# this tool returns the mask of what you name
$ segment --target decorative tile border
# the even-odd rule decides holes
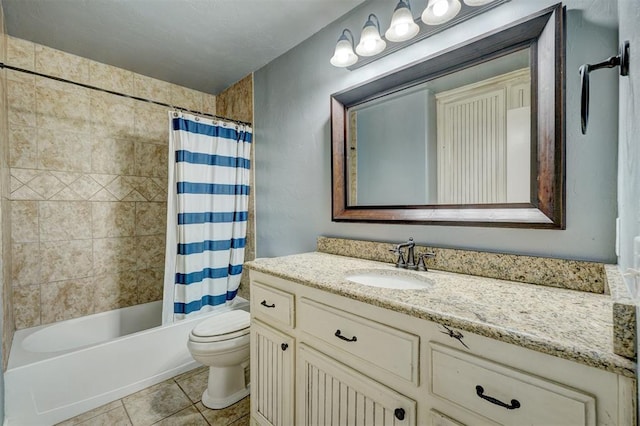
[[[415,249],[416,253],[428,251],[435,253],[435,257],[426,259],[427,267],[432,269],[507,280],[596,293],[605,293],[606,276],[604,264],[591,262],[496,253],[440,248],[416,245]],[[354,240],[319,236],[317,242],[317,250],[321,252],[390,263],[395,263],[396,256],[389,250],[393,248],[393,243]]]

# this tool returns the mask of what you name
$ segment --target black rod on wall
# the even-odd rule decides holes
[[[13,66],[0,62],[0,69],[6,69],[58,81],[78,86],[85,88],[102,92],[122,97],[144,102],[179,110],[195,114],[211,117],[216,119],[223,120],[245,125],[251,126],[253,123],[228,118],[198,111],[191,110],[183,107],[180,107],[157,101],[130,95],[78,82],[58,77],[52,76],[29,70]]]

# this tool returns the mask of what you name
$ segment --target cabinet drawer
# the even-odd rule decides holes
[[[431,389],[433,394],[504,425],[583,425],[595,426],[595,399],[591,396],[575,390],[489,361],[436,343],[431,342]]]
[[[294,327],[294,295],[268,286],[255,281],[251,283],[251,314],[257,318],[263,319],[264,321],[292,328]]]
[[[302,297],[300,301],[300,310],[298,314],[298,319],[301,330],[337,348],[341,349],[358,358],[356,367],[360,367],[363,362],[379,367],[397,376],[418,385],[418,365],[419,337],[352,314],[329,307]]]

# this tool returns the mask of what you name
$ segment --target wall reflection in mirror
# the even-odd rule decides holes
[[[347,111],[347,202],[349,206],[383,206],[530,203],[532,199],[531,189],[536,174],[531,165],[536,156],[536,145],[531,143],[531,106],[530,49],[526,48],[390,94],[349,107]]]

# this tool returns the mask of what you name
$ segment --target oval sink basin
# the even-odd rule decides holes
[[[360,284],[375,287],[393,289],[427,289],[433,285],[433,281],[426,277],[408,272],[382,269],[378,270],[353,271],[344,277],[348,280]]]

